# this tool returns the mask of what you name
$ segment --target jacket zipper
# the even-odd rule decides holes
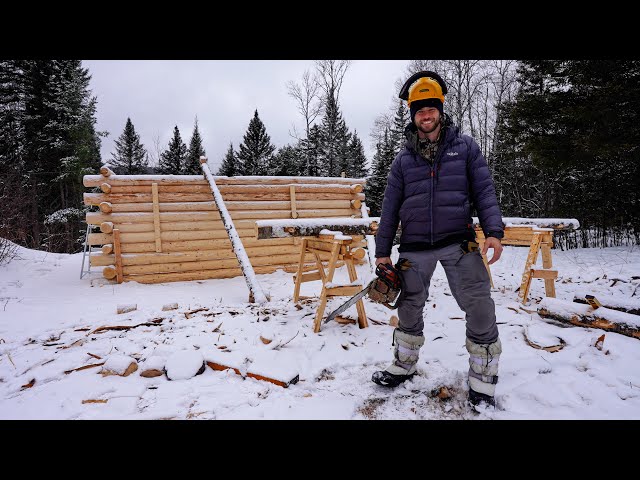
[[[432,166],[431,175],[431,201],[430,208],[431,242],[433,245],[434,241],[433,209],[435,192],[435,188],[437,184],[438,176],[437,172],[439,165],[440,160],[444,149],[444,143],[445,139],[441,139],[443,140],[439,146]]]

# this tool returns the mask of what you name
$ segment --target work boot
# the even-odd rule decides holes
[[[394,360],[385,370],[373,372],[372,381],[379,385],[393,388],[412,377],[416,371],[416,365],[419,355],[419,351],[425,340],[424,336],[413,335],[403,332],[396,328],[394,331],[392,344],[395,346],[394,351]]]
[[[501,343],[499,337],[495,342],[488,344],[478,344],[466,338],[466,347],[470,355],[469,360],[470,369],[468,373],[469,391],[469,401],[471,405],[476,406],[482,403],[495,407],[495,390],[498,379],[498,370],[499,358],[502,351]]]

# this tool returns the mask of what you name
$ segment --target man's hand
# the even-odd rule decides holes
[[[391,259],[390,257],[379,257],[378,259],[377,257],[375,264],[376,266],[380,264],[392,264]]]
[[[503,248],[500,239],[493,237],[486,237],[482,251],[482,255],[486,255],[490,247],[494,250],[492,258],[488,262],[488,266],[494,263],[500,258]]]

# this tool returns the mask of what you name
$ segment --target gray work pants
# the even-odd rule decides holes
[[[423,311],[425,303],[428,298],[430,282],[438,260],[442,264],[452,293],[459,306],[466,313],[466,336],[475,343],[484,344],[494,343],[498,337],[495,312],[495,305],[490,294],[490,280],[480,252],[464,253],[459,243],[437,249],[400,253],[400,258],[407,258],[412,265],[409,269],[401,272],[403,284],[403,291],[400,298],[398,311],[399,323],[398,328],[403,332],[414,335],[423,335],[424,322]]]

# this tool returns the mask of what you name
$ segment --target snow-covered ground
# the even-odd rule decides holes
[[[66,255],[19,249],[19,257],[0,267],[0,419],[640,419],[640,340],[601,330],[563,325],[521,309],[516,296],[528,248],[506,247],[500,261],[492,266],[499,328],[503,346],[497,390],[497,408],[474,412],[465,404],[468,363],[463,315],[452,297],[440,265],[433,276],[430,299],[425,309],[425,342],[418,365],[418,375],[393,391],[370,382],[373,371],[384,368],[392,357],[390,318],[395,312],[365,300],[370,327],[362,330],[353,324],[327,323],[317,335],[312,328],[321,282],[303,283],[301,294],[317,298],[293,305],[293,275],[281,271],[256,277],[272,301],[262,305],[248,305],[248,290],[243,278],[148,285],[134,283],[110,284],[101,278],[100,269],[79,280],[82,254]],[[558,271],[557,298],[572,302],[575,292],[637,300],[640,295],[640,250],[637,246],[601,249],[553,250],[553,262]],[[203,360],[235,363],[240,371],[287,379],[299,374],[299,381],[286,388],[265,381],[207,367],[198,375]],[[527,310],[533,311],[544,294],[544,280],[533,279]],[[121,373],[134,361],[139,368],[127,376],[103,375],[105,367]],[[143,371],[165,369],[176,378],[140,376]],[[566,345],[554,353],[530,346],[526,339],[541,346]],[[334,283],[349,283],[345,267],[337,272]],[[137,310],[117,315],[118,305],[137,304]],[[357,275],[365,281],[372,278],[367,266],[359,266]],[[445,401],[434,395],[445,385],[452,396]],[[327,313],[347,299],[342,297],[330,300]],[[179,309],[163,311],[162,306],[176,302]],[[97,329],[103,326],[135,326],[129,329]],[[605,338],[601,350],[594,345],[604,332]],[[354,306],[343,315],[356,318]],[[107,364],[65,373],[78,368],[103,363]]]

